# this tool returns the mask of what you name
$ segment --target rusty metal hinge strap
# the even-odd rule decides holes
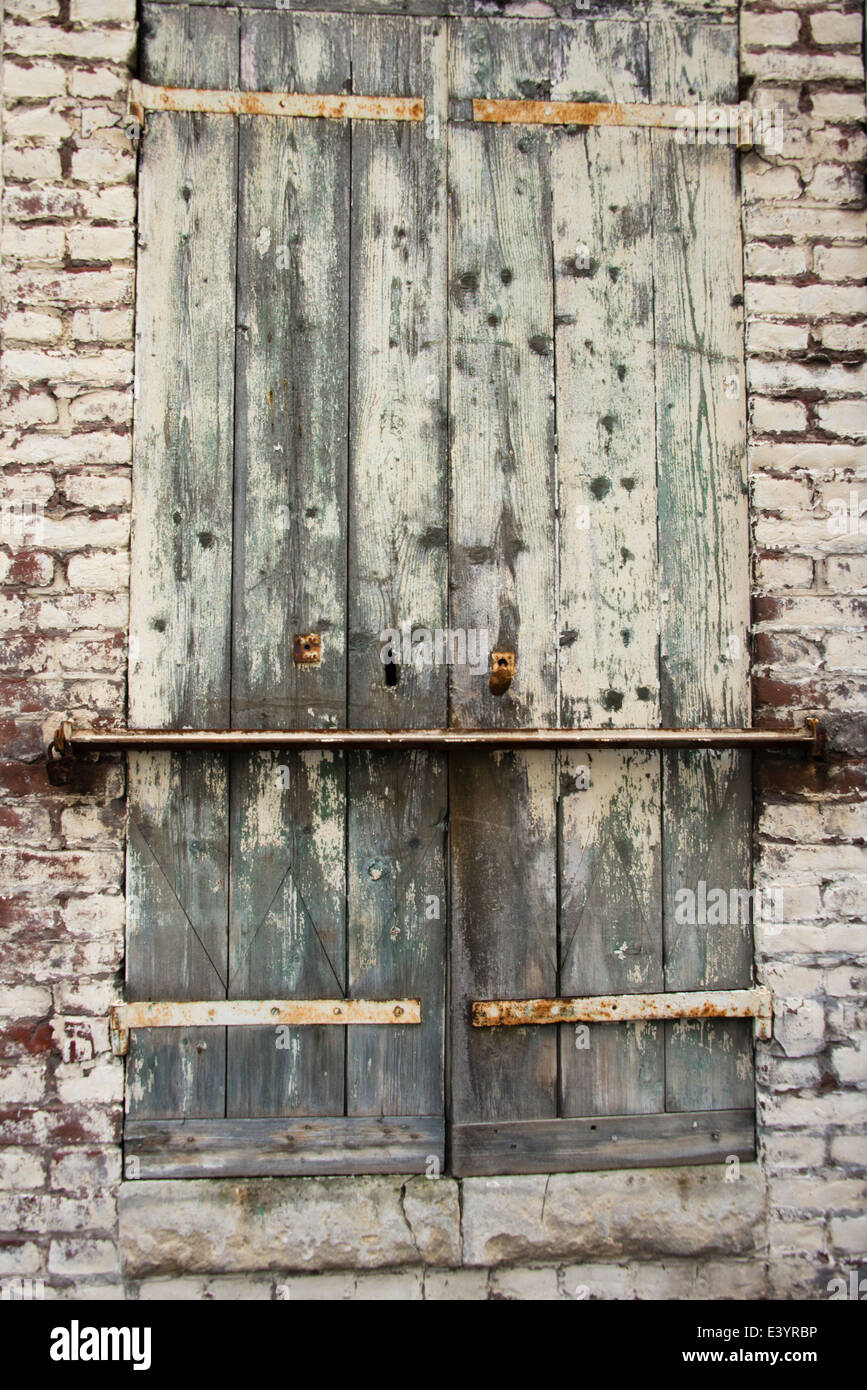
[[[134,1028],[188,1028],[245,1026],[402,1025],[418,1025],[421,1021],[420,999],[352,1000],[336,999],[247,1001],[243,1000],[134,1002],[111,1005],[109,1017],[112,1049],[116,1055],[124,1055],[128,1050],[130,1030]]]
[[[628,994],[574,998],[474,1001],[472,1005],[472,1024],[477,1028],[584,1022],[589,1023],[654,1021],[672,1019],[700,1020],[714,1018],[753,1018],[755,1025],[755,1037],[770,1040],[772,1027],[772,995],[766,987],[755,987],[750,989],[738,990]]]
[[[748,143],[754,113],[744,111],[739,107],[709,106],[705,102],[697,106],[650,103],[614,103],[559,100],[552,101],[476,98],[472,104],[474,121],[483,123],[600,126],[669,129],[691,131],[717,128],[722,114],[732,130]]]
[[[198,89],[188,89],[149,85],[134,79],[129,86],[128,109],[130,114],[143,126],[145,112],[198,112],[222,115],[278,116],[293,118],[321,118],[341,120],[375,120],[422,121],[424,117],[424,99],[420,97],[372,96],[339,93],[334,94]]]

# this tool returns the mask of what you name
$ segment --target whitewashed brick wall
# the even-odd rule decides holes
[[[732,1185],[710,1170],[689,1173],[691,1246],[670,1223],[670,1171],[644,1174],[634,1218],[647,1233],[643,1249],[594,1247],[572,1212],[627,1198],[620,1174],[554,1179],[539,1229],[536,1179],[509,1180],[492,1215],[478,1179],[464,1185],[464,1227],[459,1229],[455,1183],[442,1179],[436,1242],[423,1200],[405,1241],[407,1192],[392,1180],[363,1180],[396,1221],[393,1242],[383,1241],[383,1272],[279,1273],[253,1249],[236,1265],[186,1270],[183,1248],[165,1240],[167,1268],[127,1248],[125,1285],[117,1248],[121,1066],[108,1052],[106,1005],[119,992],[123,939],[123,776],[118,762],[87,765],[72,791],[49,786],[40,756],[60,712],[89,721],[124,720],[130,476],[135,157],[124,131],[125,92],[135,39],[133,0],[6,0],[3,41],[2,418],[0,573],[0,1030],[0,1283],[22,1276],[45,1279],[52,1295],[231,1297],[299,1296],[445,1298],[827,1296],[828,1279],[867,1264],[867,766],[867,364],[867,239],[865,235],[863,9],[853,0],[757,0],[741,8],[743,95],[785,111],[783,151],[743,157],[754,550],[754,696],[756,721],[789,721],[818,713],[830,728],[830,755],[824,764],[757,758],[757,883],[784,889],[785,923],[757,930],[758,968],[779,999],[775,1041],[759,1050],[761,1160]],[[135,1229],[158,1221],[158,1184],[127,1184]],[[483,1267],[500,1228],[521,1227],[499,1268]],[[290,1179],[282,1188],[293,1221],[308,1189]],[[423,1268],[416,1252],[430,1248],[430,1261],[473,1265],[460,1271]],[[206,1222],[206,1186],[197,1185]]]
[[[867,1263],[867,855],[867,768],[867,644],[864,639],[867,610],[867,246],[865,242],[863,8],[855,2],[829,5],[762,0],[741,9],[742,74],[753,81],[751,101],[785,111],[782,152],[744,159],[744,213],[754,539],[754,718],[787,722],[814,713],[829,722],[832,755],[823,767],[761,758],[758,765],[757,882],[783,888],[786,925],[758,933],[759,970],[780,1001],[775,1044],[764,1049],[759,1071],[759,1112],[767,1188],[768,1288],[772,1296],[827,1296],[827,1280]],[[851,502],[864,518],[843,530],[833,501]]]
[[[118,988],[123,943],[122,862],[123,777],[120,765],[93,766],[73,796],[49,786],[40,757],[57,711],[68,707],[87,720],[124,718],[131,443],[132,312],[134,265],[134,155],[123,128],[128,69],[135,42],[134,0],[6,0],[3,30],[2,421],[0,575],[2,579],[0,831],[4,844],[0,884],[0,1016],[0,1280],[37,1275],[58,1286],[117,1278],[115,1194],[120,1168],[121,1066],[109,1054],[105,1010]],[[34,503],[33,530],[23,532],[9,500]]]

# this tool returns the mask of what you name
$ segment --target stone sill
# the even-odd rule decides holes
[[[119,1197],[120,1250],[124,1275],[134,1278],[175,1275],[391,1269],[413,1266],[486,1268],[515,1263],[666,1257],[728,1257],[750,1255],[763,1245],[764,1191],[758,1163],[741,1163],[736,1181],[726,1181],[727,1165],[462,1179],[387,1176],[316,1178],[139,1180],[122,1182]]]

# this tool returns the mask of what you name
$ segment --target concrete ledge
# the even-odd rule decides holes
[[[471,1178],[463,1180],[463,1264],[475,1266],[554,1260],[607,1260],[627,1257],[744,1255],[763,1244],[764,1193],[758,1164],[740,1164],[738,1180],[725,1182],[726,1165],[498,1178]]]
[[[120,1245],[124,1273],[133,1278],[179,1275],[338,1271],[428,1266],[446,1267],[619,1260],[631,1258],[745,1256],[764,1247],[764,1197],[757,1164],[741,1164],[739,1179],[727,1183],[724,1166],[468,1179],[401,1177],[170,1180],[123,1182],[119,1200]]]
[[[124,1182],[119,1193],[119,1230],[122,1265],[128,1275],[344,1270],[427,1264],[450,1267],[461,1263],[457,1182],[446,1178],[434,1180],[396,1177],[172,1180]]]

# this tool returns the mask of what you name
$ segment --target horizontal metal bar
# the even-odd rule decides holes
[[[60,727],[49,754],[54,760],[79,752],[130,749],[203,749],[240,748],[285,749],[347,748],[352,749],[402,748],[444,749],[470,746],[484,748],[598,748],[613,747],[700,748],[781,747],[801,745],[819,752],[821,731],[817,720],[809,720],[804,726],[781,729],[707,728],[662,729],[588,728],[351,730],[347,729],[279,730],[125,729],[79,729],[67,721]]]
[[[645,1021],[670,1019],[751,1018],[756,1020],[756,1037],[767,1039],[771,1037],[772,999],[770,991],[763,987],[740,990],[625,994],[574,998],[474,1001],[472,1005],[472,1025],[477,1028],[584,1022],[592,1023]]]
[[[716,129],[719,122],[719,111],[723,111],[730,129],[739,130],[742,122],[746,131],[748,118],[738,107],[698,106],[646,103],[615,103],[568,101],[547,101],[512,99],[473,99],[473,121],[485,123],[602,126],[681,129]]]
[[[254,115],[345,120],[390,120],[418,122],[424,120],[424,98],[418,97],[370,96],[346,94],[314,94],[279,92],[188,89],[148,85],[133,79],[130,86],[129,111],[143,125],[145,112],[200,112],[224,115]]]
[[[110,1028],[113,1050],[120,1056],[128,1051],[129,1031],[134,1028],[188,1028],[241,1026],[418,1025],[421,1021],[420,999],[354,1000],[337,999],[248,1001],[242,1000],[133,1002],[113,1005],[110,1010]]]

